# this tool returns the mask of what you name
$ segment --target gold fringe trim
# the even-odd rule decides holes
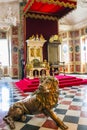
[[[73,3],[66,2],[57,0],[37,0],[35,1],[45,3],[58,5],[71,8],[76,8],[76,5]]]
[[[28,13],[24,15],[26,16],[24,17],[29,18],[27,17],[38,19],[51,20],[56,21],[54,20],[58,20],[58,18],[56,17],[45,15],[36,14],[32,13],[33,14],[29,13]]]

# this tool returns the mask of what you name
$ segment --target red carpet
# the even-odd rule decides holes
[[[75,86],[76,85],[87,84],[87,79],[78,78],[74,76],[72,76],[64,75],[66,76],[62,75],[56,75],[58,76],[54,76],[59,80],[59,88],[68,87]],[[18,87],[21,91],[26,92],[31,92],[35,91],[38,87],[39,83],[39,78],[29,79],[30,78],[25,78],[22,80],[18,80],[20,81],[15,82],[16,87]]]

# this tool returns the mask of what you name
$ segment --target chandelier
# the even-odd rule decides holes
[[[11,7],[9,7],[7,13],[7,14],[4,19],[4,22],[9,25],[13,25],[16,26],[17,20],[16,16],[13,12]]]
[[[82,7],[87,7],[87,0],[77,0],[77,5],[81,6]]]

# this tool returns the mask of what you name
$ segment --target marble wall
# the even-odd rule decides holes
[[[68,50],[67,48],[66,53],[68,53],[68,63],[64,62],[66,63],[66,72],[69,73],[87,73],[87,68],[86,70],[87,66],[87,52],[86,54],[87,46],[86,44],[87,40],[87,27],[82,28],[77,30],[64,32],[61,34],[61,35],[63,42],[64,45],[65,43],[68,47]],[[62,53],[63,55],[63,52]],[[65,55],[66,57],[66,54]]]

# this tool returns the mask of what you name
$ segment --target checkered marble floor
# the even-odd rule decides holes
[[[68,130],[87,130],[87,85],[80,85],[82,86],[77,86],[62,88],[64,89],[59,89],[60,95],[59,93],[59,98],[58,103],[54,109],[53,109],[54,111],[61,120],[68,126]],[[3,121],[3,116],[5,116],[10,106],[11,105],[15,102],[19,101],[19,100],[23,99],[31,93],[24,93],[19,91],[11,82],[5,81],[4,82],[0,81],[0,130],[10,130],[9,126]],[[16,126],[15,130],[61,130],[50,117],[47,117],[42,114],[38,114],[40,115],[26,115],[27,117],[25,122],[15,122]]]

